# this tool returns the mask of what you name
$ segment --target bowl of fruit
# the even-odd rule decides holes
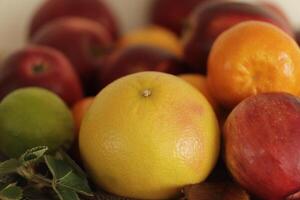
[[[300,142],[300,50],[297,42],[298,34],[287,8],[292,8],[291,4],[282,2],[278,5],[271,1],[181,0],[106,1],[102,0],[50,0],[40,1],[28,0],[28,4],[20,6],[18,1],[1,1],[0,6],[6,19],[11,19],[0,34],[3,42],[0,66],[0,199],[11,200],[150,200],[207,200],[300,200],[300,151],[298,147]]]

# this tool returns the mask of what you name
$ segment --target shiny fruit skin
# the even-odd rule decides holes
[[[113,40],[104,27],[94,21],[77,17],[64,17],[66,18],[61,18],[47,24],[37,31],[31,39],[31,43],[41,45],[52,47],[62,52],[70,61],[81,80],[86,95],[93,95],[99,92],[95,82],[97,71],[102,65],[103,58],[111,49],[113,45]]]
[[[212,94],[209,88],[207,83],[207,79],[205,76],[198,74],[180,74],[179,77],[191,84],[193,86],[201,92],[207,99],[217,113],[219,110],[217,101],[216,101],[212,95]]]
[[[187,28],[183,34],[184,52],[184,58],[194,72],[206,74],[207,70],[207,66],[208,56],[213,44],[220,34],[239,23],[251,20],[263,21],[275,25],[283,30],[290,35],[294,36],[293,28],[286,21],[282,16],[270,9],[260,5],[260,4],[238,1],[206,1],[201,5],[197,6],[191,14],[188,22]],[[238,43],[234,43],[235,46]]]
[[[275,26],[268,23],[256,21],[248,21],[239,24],[222,33],[215,42],[210,53],[208,65],[208,84],[215,98],[223,105],[229,108],[232,108],[244,99],[250,96],[266,92],[287,92],[295,95],[299,94],[300,88],[300,49],[294,40],[284,32]]]
[[[83,98],[83,90],[79,79],[70,61],[60,52],[50,47],[35,45],[30,45],[15,52],[3,60],[0,70],[0,97],[1,99],[9,93],[16,89],[24,87],[41,87],[50,90],[58,95],[70,106],[71,106],[77,101]]]
[[[176,76],[158,72],[141,72],[124,77],[110,84],[98,94],[83,121],[79,136],[80,152],[87,171],[95,183],[100,187],[111,193],[127,197],[139,199],[167,199],[175,197],[179,194],[183,186],[203,181],[209,174],[217,161],[220,145],[220,138],[217,119],[209,103],[197,90]]]
[[[299,192],[300,184],[300,171],[299,167],[300,153],[299,145],[300,141],[300,99],[292,95],[285,93],[265,93],[250,97],[241,102],[231,113],[227,119],[224,128],[224,142],[226,163],[229,170],[237,182],[243,186],[248,191],[263,200],[280,200],[284,199],[295,200],[299,198],[291,198],[292,194]]]

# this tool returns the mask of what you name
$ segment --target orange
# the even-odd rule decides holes
[[[76,132],[78,135],[78,133],[80,129],[81,123],[83,119],[85,114],[89,108],[92,103],[94,99],[94,97],[87,97],[75,103],[73,107],[72,108],[72,112],[75,124]],[[76,136],[77,139],[77,135]]]
[[[80,132],[79,142],[81,156],[87,171],[98,186],[111,193],[136,199],[168,199],[179,195],[182,188],[186,185],[202,182],[211,172],[217,160],[220,147],[220,137],[217,120],[212,108],[204,96],[188,83],[175,76],[158,72],[141,72],[121,78],[104,88],[96,97],[85,117]]]
[[[244,99],[249,96],[265,92],[287,92],[295,95],[299,94],[300,76],[300,51],[298,46],[292,38],[284,32],[273,25],[264,22],[248,21],[239,24],[226,31],[219,36],[215,42],[209,55],[208,68],[208,82],[213,94],[219,102],[228,107],[232,107],[236,105]]]
[[[119,41],[117,47],[121,48],[133,45],[148,45],[164,49],[171,53],[176,55],[179,57],[181,57],[183,53],[183,48],[181,42],[177,36],[177,35],[170,31],[162,27],[152,25],[144,28],[138,29],[128,33],[122,37]]]
[[[216,112],[218,111],[218,105],[216,101],[212,95],[210,90],[209,89],[207,82],[207,78],[205,76],[198,74],[181,74],[183,75],[179,75],[179,77],[186,81],[193,86],[200,92],[205,96]]]

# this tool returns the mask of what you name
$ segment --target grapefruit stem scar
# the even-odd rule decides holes
[[[150,89],[146,89],[142,91],[142,95],[143,97],[147,97],[151,96],[152,92]]]

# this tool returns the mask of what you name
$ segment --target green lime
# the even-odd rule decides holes
[[[73,141],[74,133],[74,124],[71,112],[65,104],[56,94],[44,89],[33,87],[29,87],[16,90],[5,97],[0,104],[0,149],[1,153],[9,157],[18,157],[28,149],[38,146],[47,146],[52,151],[56,150],[59,148],[69,148]]]

